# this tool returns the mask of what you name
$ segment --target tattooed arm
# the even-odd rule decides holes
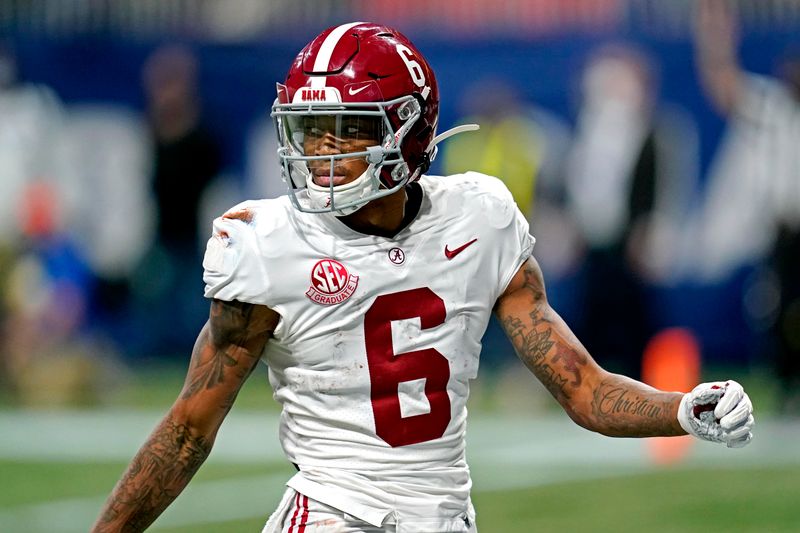
[[[108,499],[92,531],[96,532],[136,532],[145,530],[181,492],[209,454],[219,427],[230,409],[243,383],[253,370],[267,341],[277,325],[279,316],[267,307],[242,303],[213,300],[209,319],[199,335],[195,344],[186,380],[179,397],[136,455]]]
[[[495,307],[495,312],[518,355],[526,365],[547,388],[574,421],[587,429],[611,436],[626,437],[638,437],[685,434],[678,423],[677,414],[682,394],[659,391],[642,383],[624,376],[607,372],[597,365],[563,320],[548,304],[541,272],[538,264],[532,256],[519,270]]]

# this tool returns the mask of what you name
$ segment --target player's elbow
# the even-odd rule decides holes
[[[587,430],[607,436],[618,436],[615,432],[595,416],[592,399],[580,391],[566,401],[562,402],[562,406],[570,419],[578,425]]]
[[[601,423],[588,412],[567,409],[566,411],[570,418],[578,425],[587,430],[610,437],[615,437],[624,436],[613,428]]]
[[[602,432],[602,428],[597,427],[589,413],[584,407],[571,403],[569,404],[563,405],[564,410],[573,422],[587,430],[595,432]]]
[[[564,395],[558,399],[561,406],[573,422],[580,426],[590,430],[594,430],[591,426],[591,418],[587,410],[590,406],[583,397],[580,390],[568,396]]]

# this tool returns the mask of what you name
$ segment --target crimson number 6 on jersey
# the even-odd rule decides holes
[[[428,441],[441,437],[450,421],[450,402],[447,392],[447,384],[450,376],[449,361],[433,347],[399,354],[393,352],[391,321],[419,318],[423,330],[444,324],[446,313],[444,301],[427,287],[378,296],[365,315],[364,323],[366,351],[371,383],[371,399],[377,435],[393,447],[408,445]],[[400,383],[425,378],[425,394],[431,407],[428,413],[403,418],[401,412],[398,388]]]

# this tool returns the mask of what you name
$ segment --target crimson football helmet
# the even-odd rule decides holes
[[[290,197],[295,207],[304,212],[333,212],[338,216],[350,214],[371,200],[391,194],[420,177],[428,168],[436,153],[436,143],[451,135],[477,126],[459,127],[437,137],[439,94],[434,73],[425,59],[408,39],[396,30],[372,23],[354,22],[327,29],[310,42],[296,57],[283,84],[277,84],[278,94],[272,109],[280,146],[278,153],[282,167],[282,177],[289,187]],[[354,157],[368,162],[367,170],[356,180],[345,184],[336,184],[335,167]],[[342,139],[330,153],[306,153],[310,136],[321,135],[324,131],[331,132],[336,139]],[[353,149],[349,149],[347,139],[360,139]],[[300,189],[306,189],[305,199],[298,198]],[[315,173],[324,184],[319,186],[313,179]]]

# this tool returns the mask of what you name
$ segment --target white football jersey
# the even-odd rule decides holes
[[[476,377],[482,338],[495,302],[531,251],[535,239],[502,181],[475,172],[444,177],[421,177],[423,197],[418,215],[407,227],[391,238],[356,233],[331,214],[308,214],[295,210],[287,198],[244,202],[216,221],[204,260],[206,297],[267,305],[282,317],[263,355],[276,399],[282,404],[280,439],[288,459],[301,470],[287,485],[302,493],[377,526],[388,517],[398,524],[398,531],[461,531],[466,520],[475,520],[469,497],[471,482],[464,454],[469,380]],[[244,209],[247,215],[230,216]]]

